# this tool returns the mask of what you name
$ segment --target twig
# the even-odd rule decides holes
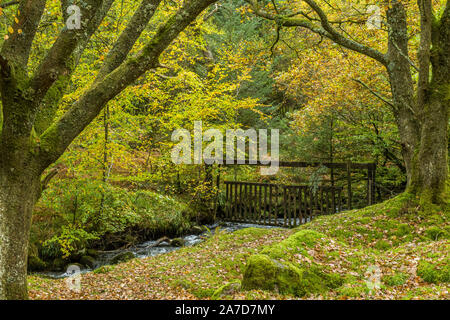
[[[393,108],[395,108],[394,104],[386,98],[382,96],[382,95],[375,91],[366,84],[360,80],[359,79],[355,79],[353,78],[352,80],[360,84],[367,89],[376,97]]]

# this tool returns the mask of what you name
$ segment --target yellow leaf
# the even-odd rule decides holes
[[[19,22],[19,21],[17,17],[14,17],[14,19],[17,25]]]

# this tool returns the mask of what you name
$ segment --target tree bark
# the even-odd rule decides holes
[[[16,172],[16,168],[3,165],[0,169],[0,299],[27,299],[27,273],[28,239],[30,230],[32,213],[34,205],[39,193],[39,177],[26,171]]]
[[[431,63],[432,77],[429,85],[425,88],[421,88],[423,98],[418,101],[422,102],[421,109],[421,124],[420,141],[414,161],[414,166],[409,191],[424,197],[424,200],[439,204],[445,201],[446,184],[448,179],[448,131],[450,100],[450,2],[447,1],[446,7],[442,15],[439,20],[433,22],[431,40],[432,44],[431,57]]]

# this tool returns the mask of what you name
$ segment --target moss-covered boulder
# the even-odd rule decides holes
[[[47,266],[47,264],[38,257],[36,256],[29,256],[28,259],[28,263],[27,265],[28,271],[33,272],[37,272],[46,270]]]
[[[204,228],[203,228],[200,226],[193,226],[190,231],[190,233],[197,235],[203,233],[205,231]]]
[[[176,247],[181,247],[185,245],[185,240],[181,238],[175,238],[170,241],[170,245]]]
[[[231,295],[241,290],[241,283],[238,279],[234,281],[226,284],[217,289],[211,297],[211,299],[217,300],[223,298],[224,296]]]
[[[81,256],[80,263],[83,265],[89,268],[94,268],[95,264],[95,259],[93,257],[86,255],[82,257]]]
[[[56,271],[65,271],[65,267],[66,267],[68,263],[69,262],[62,258],[55,258],[52,263],[52,269]]]
[[[273,291],[285,294],[291,294],[297,296],[303,296],[309,293],[317,293],[326,291],[328,288],[326,277],[316,266],[309,269],[299,268],[290,263],[282,263],[263,254],[252,255],[248,260],[242,283],[243,290],[259,289]]]
[[[126,251],[128,252],[124,252],[120,253],[112,258],[111,261],[112,264],[116,264],[128,261],[134,258],[135,258],[135,254],[132,252]]]
[[[313,258],[308,251],[327,240],[324,234],[311,230],[300,230],[300,231],[280,242],[264,249],[258,254],[251,256],[247,261],[242,283],[243,290],[259,289],[273,291],[285,294],[289,294],[297,296],[303,296],[310,293],[319,293],[340,286],[343,282],[340,276],[323,269],[321,266],[313,262]],[[303,257],[302,262],[297,258]]]
[[[94,258],[97,258],[99,256],[99,252],[97,250],[93,249],[87,249],[87,252],[86,252],[88,256],[90,256]]]

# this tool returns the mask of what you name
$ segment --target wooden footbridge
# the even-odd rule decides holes
[[[352,209],[352,179],[351,174],[352,170],[367,170],[367,205],[375,204],[375,174],[376,166],[372,163],[317,163],[295,162],[279,162],[280,167],[314,167],[324,166],[331,169],[331,186],[320,185],[313,187],[306,185],[289,185],[273,183],[264,183],[237,181],[224,181],[225,204],[222,208],[220,216],[224,221],[249,223],[288,227],[294,227],[310,221],[316,216],[334,214],[345,210]],[[345,169],[347,174],[346,188],[336,186],[333,177],[333,172],[338,169]],[[220,174],[216,182],[220,184]]]

